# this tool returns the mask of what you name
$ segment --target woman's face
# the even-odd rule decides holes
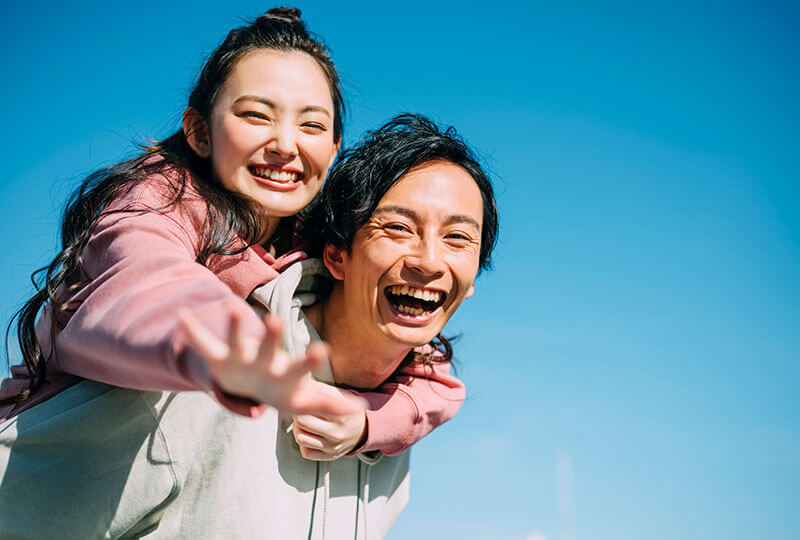
[[[308,204],[318,192],[338,150],[338,145],[333,136],[334,109],[328,79],[316,60],[303,52],[285,52],[262,49],[247,54],[239,60],[220,92],[214,105],[209,123],[210,157],[215,174],[227,189],[248,196],[260,205],[269,218],[279,218],[296,214]]]

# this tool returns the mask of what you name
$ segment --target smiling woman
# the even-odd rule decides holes
[[[255,286],[274,278],[282,266],[273,256],[290,248],[295,223],[291,217],[305,207],[319,189],[336,154],[342,134],[343,105],[337,72],[324,45],[309,34],[297,9],[275,8],[249,25],[232,30],[206,62],[189,97],[181,129],[133,159],[99,170],[88,177],[70,199],[62,223],[63,248],[46,269],[44,284],[18,313],[18,330],[25,369],[11,369],[15,379],[3,382],[0,418],[19,413],[85,378],[138,389],[214,391],[228,408],[251,415],[248,405],[235,397],[259,398],[242,394],[240,388],[221,385],[221,375],[183,346],[176,308],[191,308],[221,335],[227,334],[227,323],[217,315],[220,304],[237,304],[246,331],[258,336],[264,333],[263,323],[253,316],[244,299]],[[298,175],[290,185],[254,175],[250,167],[290,168]],[[131,318],[141,321],[133,334],[127,325]],[[273,104],[270,110],[243,95]],[[99,325],[96,313],[104,313]]]
[[[306,206],[318,192],[338,150],[338,143],[333,126],[336,114],[326,74],[315,59],[304,53],[269,50],[258,50],[247,54],[238,63],[218,96],[208,122],[196,110],[190,107],[184,116],[184,131],[188,134],[187,141],[198,156],[205,158],[212,157],[213,172],[225,188],[248,197],[268,212],[267,224],[261,242],[269,239],[281,218],[293,215]]]

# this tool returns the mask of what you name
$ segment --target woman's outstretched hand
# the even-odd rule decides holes
[[[180,310],[179,317],[182,326],[195,350],[207,360],[212,378],[222,391],[232,395],[250,398],[292,415],[348,416],[356,414],[364,415],[365,404],[359,398],[313,379],[310,373],[323,364],[327,357],[327,346],[319,342],[310,344],[304,356],[293,358],[281,348],[282,322],[276,317],[268,314],[264,319],[266,330],[263,340],[243,333],[238,313],[231,312],[229,334],[227,343],[217,337],[195,316],[189,310]]]

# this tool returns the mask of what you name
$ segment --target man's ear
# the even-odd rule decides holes
[[[326,244],[323,250],[323,261],[327,269],[336,280],[343,280],[344,276],[344,268],[347,258],[347,251],[341,248],[336,247],[330,244]]]
[[[475,288],[474,283],[470,285],[464,297],[464,299],[466,299],[470,297],[474,294],[475,290]]]
[[[200,158],[209,158],[211,154],[211,147],[208,126],[206,121],[194,107],[187,107],[183,115],[182,128],[187,141],[189,145]]]

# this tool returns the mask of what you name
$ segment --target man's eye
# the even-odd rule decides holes
[[[449,233],[444,237],[449,241],[455,245],[461,246],[472,243],[473,239],[470,235],[463,233]]]
[[[408,231],[408,229],[405,225],[399,224],[388,224],[384,226],[384,228],[385,229],[396,231]]]

